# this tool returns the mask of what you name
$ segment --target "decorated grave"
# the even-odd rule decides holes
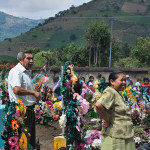
[[[36,90],[43,93],[43,97],[38,103],[35,107],[36,118],[36,122],[45,125],[54,121],[59,121],[60,128],[64,130],[63,136],[66,140],[64,141],[67,149],[82,150],[100,149],[101,142],[100,137],[101,137],[100,128],[95,131],[93,126],[88,123],[95,117],[99,126],[101,126],[102,121],[95,112],[94,107],[95,102],[100,98],[102,93],[106,86],[105,82],[102,78],[94,84],[95,92],[92,91],[88,85],[79,79],[74,71],[73,66],[70,62],[66,62],[59,80],[60,81],[56,82],[53,88],[48,87],[45,83],[49,79],[43,75],[37,75],[32,79],[41,78],[35,84]],[[149,143],[150,139],[150,97],[144,88],[134,87],[128,87],[121,93],[130,109],[131,115],[135,129],[135,135],[134,140],[137,148],[147,143]],[[24,141],[23,146],[29,146],[26,141],[29,136],[28,130],[23,128],[23,122],[25,115],[25,107],[22,105],[19,99],[16,107],[14,103],[6,106],[7,113],[5,117],[3,117],[4,127],[4,131],[2,135],[2,139],[4,140],[4,148],[16,148],[22,149],[19,143],[22,143],[19,141]],[[4,74],[3,75],[3,79],[1,82],[1,88],[3,98],[3,102],[6,103],[9,101],[7,90],[7,83],[6,85]]]

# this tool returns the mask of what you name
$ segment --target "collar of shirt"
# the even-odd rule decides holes
[[[24,72],[25,72],[30,76],[32,72],[31,70],[27,70],[24,66],[19,63],[18,64],[18,65],[21,71]]]

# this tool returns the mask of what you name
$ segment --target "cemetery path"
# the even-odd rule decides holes
[[[40,150],[54,150],[54,138],[55,136],[59,136],[60,133],[62,133],[62,129],[59,126],[59,122],[57,121],[52,122],[54,123],[48,123],[48,125],[38,124],[36,126],[36,135],[39,139],[40,146]]]

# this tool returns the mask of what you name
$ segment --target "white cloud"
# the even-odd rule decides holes
[[[35,19],[44,18],[42,19],[48,18],[53,16],[60,11],[66,10],[67,9],[72,5],[78,6],[84,3],[91,1],[92,0],[4,0],[0,0],[0,11],[13,15],[18,17],[22,17]]]

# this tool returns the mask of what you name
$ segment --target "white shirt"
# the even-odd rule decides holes
[[[13,89],[16,85],[17,86],[21,87],[27,90],[34,90],[35,92],[35,87],[30,76],[31,74],[31,70],[28,70],[23,67],[19,62],[15,67],[10,70],[8,77],[8,87],[9,97],[11,102],[14,101],[17,103],[17,99],[21,99],[24,105],[25,104],[27,106],[31,106],[36,102],[36,98],[35,97],[31,95],[27,95],[21,96],[14,94]]]
[[[91,82],[89,82],[88,85],[93,87],[93,83]]]

